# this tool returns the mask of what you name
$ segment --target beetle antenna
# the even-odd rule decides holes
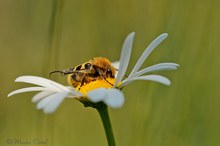
[[[68,71],[66,70],[62,71],[56,70],[58,71],[53,71],[49,73],[49,77],[51,78],[51,75],[55,73],[60,73],[62,76],[73,73],[73,71]]]

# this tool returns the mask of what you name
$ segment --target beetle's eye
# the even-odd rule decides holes
[[[85,69],[90,69],[91,67],[91,63],[86,63],[85,65]]]
[[[108,75],[112,78],[116,77],[114,76],[111,69],[107,69],[106,75]]]
[[[111,76],[112,72],[108,67],[107,72],[107,74],[110,74]]]

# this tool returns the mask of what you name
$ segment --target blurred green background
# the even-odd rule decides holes
[[[109,109],[116,140],[118,146],[220,146],[220,98],[219,94],[220,68],[220,28],[220,0],[157,0],[137,0],[105,1],[89,0],[85,1],[69,0],[1,0],[0,6],[0,132],[0,146],[7,146],[10,139],[32,140],[37,139],[45,141],[47,146],[58,146],[62,145],[69,146],[102,146],[107,145],[101,121],[96,111],[90,108],[84,108],[82,104],[72,99],[65,100],[54,114],[46,115],[41,111],[36,110],[35,106],[31,101],[32,93],[19,94],[9,98],[6,97],[8,93],[16,89],[27,86],[25,84],[13,82],[16,77],[22,75],[35,75],[48,78],[48,73],[53,70],[64,69],[80,64],[96,56],[102,56],[114,61],[119,59],[122,44],[126,35],[134,30],[136,34],[129,70],[135,63],[147,45],[160,34],[164,32],[169,33],[169,37],[152,53],[143,66],[169,61],[178,63],[182,66],[176,71],[165,71],[157,73],[168,76],[172,81],[172,85],[168,87],[157,83],[147,82],[136,82],[130,85],[123,90],[126,97],[126,104],[120,109]],[[66,84],[64,77],[57,75],[53,80]],[[32,143],[23,145],[40,146]]]

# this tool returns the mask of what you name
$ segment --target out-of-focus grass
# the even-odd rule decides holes
[[[7,139],[31,140],[35,138],[48,140],[47,145],[55,146],[64,145],[87,145],[94,146],[107,144],[101,122],[95,110],[83,107],[79,102],[69,99],[65,101],[53,115],[46,115],[35,109],[35,105],[30,102],[32,93],[22,94],[9,98],[5,98],[9,92],[25,85],[23,84],[16,84],[12,81],[18,76],[28,74],[48,77],[48,72],[57,69],[64,69],[86,61],[96,56],[104,56],[109,58],[113,61],[118,59],[124,37],[131,31],[136,31],[134,47],[131,63],[133,65],[148,43],[162,32],[169,32],[169,38],[153,52],[144,65],[148,65],[160,62],[171,61],[179,63],[181,67],[178,71],[170,72],[160,72],[171,78],[173,86],[167,87],[156,83],[146,82],[137,82],[125,88],[126,102],[123,108],[116,110],[110,110],[117,143],[122,146],[126,145],[173,146],[220,146],[220,118],[219,113],[220,109],[219,88],[220,45],[219,41],[220,35],[220,21],[219,17],[220,9],[220,2],[216,0],[206,1],[193,0],[179,1],[174,0],[144,1],[102,1],[98,2],[92,1],[32,1],[28,0],[12,1],[0,1],[0,71],[0,145],[7,145]],[[55,76],[58,81],[65,83],[65,78]]]

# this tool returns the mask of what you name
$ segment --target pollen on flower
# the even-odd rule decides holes
[[[87,83],[83,84],[80,88],[80,85],[77,86],[76,89],[78,91],[85,95],[87,95],[88,92],[95,89],[100,88],[113,88],[114,82],[117,80],[114,78],[106,78],[106,80],[104,79],[97,80]]]

